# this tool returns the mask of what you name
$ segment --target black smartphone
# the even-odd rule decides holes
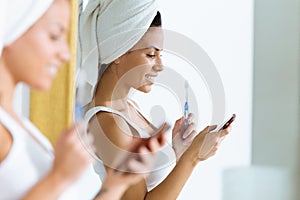
[[[226,121],[222,127],[217,131],[220,131],[226,129],[235,119],[236,118],[236,114],[233,114],[231,118],[227,121]]]

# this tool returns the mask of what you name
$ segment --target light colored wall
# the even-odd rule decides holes
[[[299,1],[291,0],[257,0],[255,8],[255,36],[254,67],[254,78],[253,141],[253,164],[260,164],[293,167],[297,167],[297,161],[299,138],[299,117],[300,89],[299,85],[300,81],[300,9]]]
[[[296,181],[299,180],[299,169],[300,115],[300,11],[300,0],[255,0],[255,32],[254,75],[254,95],[253,124],[252,163],[255,165],[265,165],[286,168],[297,175],[290,179],[295,187],[295,192],[299,190],[299,186]],[[299,199],[299,193],[296,199]],[[288,190],[285,186],[283,189]]]
[[[291,0],[266,0],[262,1],[256,1],[255,22],[254,80],[253,141],[253,164],[264,164],[282,166],[296,166],[298,161],[295,158],[298,153],[299,136],[299,117],[300,89],[299,85],[300,81],[300,22],[299,1]]]
[[[299,153],[300,131],[299,127],[300,117],[300,20],[300,0],[255,0],[255,6],[254,35],[254,58],[253,123],[252,152],[252,158],[251,167],[245,168],[230,169],[224,172],[224,200],[254,199],[259,200],[271,199],[274,200],[299,200]]]

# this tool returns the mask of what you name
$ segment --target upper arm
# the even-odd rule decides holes
[[[111,162],[112,162],[116,155],[116,154],[120,153],[120,150],[126,150],[132,142],[132,134],[131,129],[124,119],[117,115],[110,113],[100,112],[90,121],[89,130],[94,136],[94,147],[95,145],[97,155],[101,157],[101,159],[106,165]]]
[[[127,123],[124,119],[117,115],[110,113],[101,112],[96,115],[98,116],[92,119],[89,127],[94,136],[95,142],[94,142],[96,149],[97,154],[101,157],[101,159],[106,166],[107,167],[111,166],[113,163],[117,153],[120,153],[121,149],[127,150],[133,140],[132,136],[134,131]],[[137,200],[144,199],[147,192],[145,179],[143,179],[138,183],[129,187],[121,199],[124,200]]]

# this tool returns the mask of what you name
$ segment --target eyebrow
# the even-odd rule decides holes
[[[164,49],[153,46],[150,46],[145,48],[146,49],[154,49],[156,51],[162,51]]]
[[[54,22],[50,24],[50,26],[57,27],[58,28],[60,32],[65,32],[66,30],[66,28],[62,25],[60,23]]]

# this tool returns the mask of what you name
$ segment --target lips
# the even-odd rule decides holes
[[[146,74],[145,77],[147,80],[153,83],[155,82],[155,77],[156,79],[157,75],[154,75]]]

